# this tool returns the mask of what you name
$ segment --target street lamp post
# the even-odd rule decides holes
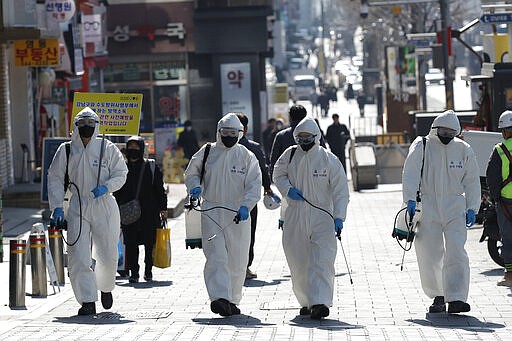
[[[443,66],[445,77],[445,89],[446,105],[446,109],[454,109],[454,103],[453,82],[449,59],[449,51],[448,47],[449,41],[448,33],[449,23],[449,5],[447,0],[440,0],[441,20],[442,39],[443,59]]]

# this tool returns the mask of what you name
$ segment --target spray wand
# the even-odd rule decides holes
[[[352,279],[351,272],[341,240],[341,231],[337,231],[336,238],[339,240],[342,251],[346,265],[348,274],[349,276],[350,282],[353,286],[353,281]],[[309,202],[304,196],[299,193],[298,195],[307,203],[311,206],[324,212],[328,214],[333,220],[334,222],[334,217],[331,213],[324,209]]]

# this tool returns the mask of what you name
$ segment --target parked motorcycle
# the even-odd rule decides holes
[[[483,225],[483,232],[479,242],[487,241],[487,246],[488,252],[494,262],[504,268],[504,262],[501,253],[502,244],[501,240],[501,236],[497,220],[497,214],[495,205],[491,199],[487,190],[482,187],[482,200],[479,212]]]

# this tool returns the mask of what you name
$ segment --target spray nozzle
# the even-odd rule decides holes
[[[188,203],[185,203],[184,207],[189,210],[193,209],[198,206],[200,205],[200,203],[199,198],[190,197]]]
[[[51,220],[50,221],[50,228],[60,230],[62,231],[63,230],[67,231],[67,221],[65,220],[57,220],[57,222],[56,223],[53,219]]]
[[[239,223],[241,219],[239,214],[238,214],[234,217],[233,221],[237,224],[239,224]]]

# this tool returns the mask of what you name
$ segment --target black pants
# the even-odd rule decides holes
[[[130,270],[132,273],[139,273],[139,266],[138,262],[139,258],[139,243],[125,243],[126,249],[126,270]],[[144,249],[145,255],[144,259],[145,265],[145,271],[151,271],[153,265],[153,261],[152,254],[154,243],[145,240],[144,244]]]
[[[345,152],[344,150],[342,151],[336,151],[332,153],[335,154],[341,162],[343,167],[345,171],[345,173],[347,172],[346,163],[346,159]]]
[[[255,236],[257,221],[258,210],[257,209],[257,205],[255,205],[253,209],[250,211],[251,223],[251,236],[249,252],[249,258],[247,267],[251,267],[254,257],[254,250]]]

